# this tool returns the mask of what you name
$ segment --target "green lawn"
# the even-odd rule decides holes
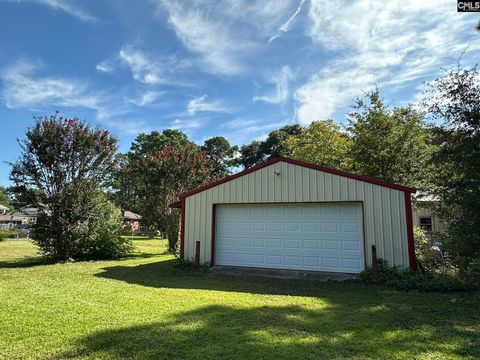
[[[39,259],[32,244],[25,240],[0,242],[0,359],[46,358],[51,359],[89,358],[218,359],[368,359],[439,359],[480,358],[480,294],[425,294],[414,292],[404,292],[352,283],[325,283],[312,280],[286,280],[241,278],[209,273],[195,273],[178,265],[172,256],[164,255],[166,242],[159,240],[136,240],[138,255],[125,260],[55,264],[46,264]]]

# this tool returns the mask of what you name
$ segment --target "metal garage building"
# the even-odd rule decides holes
[[[371,245],[376,245],[378,257],[387,260],[389,264],[416,270],[413,240],[411,195],[415,189],[337,170],[285,158],[277,158],[182,195],[179,203],[182,209],[181,242],[181,254],[184,259],[193,259],[195,255],[195,242],[200,241],[200,262],[218,265],[354,273],[358,273],[371,264]]]

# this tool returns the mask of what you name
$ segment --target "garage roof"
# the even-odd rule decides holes
[[[340,170],[322,166],[293,159],[284,157],[277,157],[235,174],[221,179],[180,195],[180,199],[182,199],[201,192],[216,186],[256,171],[279,162],[283,162],[311,169],[361,181],[409,193],[415,193],[416,189],[402,185],[388,182],[378,179],[361,175],[351,173]],[[171,205],[171,206],[178,204],[177,203]],[[180,205],[179,201],[178,205]]]

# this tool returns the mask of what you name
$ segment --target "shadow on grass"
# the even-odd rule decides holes
[[[50,259],[38,256],[33,256],[35,257],[28,257],[20,259],[9,261],[0,261],[0,269],[4,268],[27,268],[44,265],[51,264],[53,263]]]
[[[73,352],[61,354],[60,358],[87,357],[91,358],[192,359],[341,359],[349,358],[362,359],[418,358],[423,355],[439,358],[458,356],[477,358],[480,354],[474,345],[479,339],[478,333],[461,328],[475,325],[475,319],[444,319],[439,321],[427,320],[412,312],[409,306],[397,309],[386,308],[381,311],[367,311],[361,303],[352,306],[352,303],[327,298],[325,307],[316,309],[300,306],[267,306],[244,308],[221,305],[209,305],[178,314],[162,322],[96,332],[80,340]]]

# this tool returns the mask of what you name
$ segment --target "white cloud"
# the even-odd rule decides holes
[[[228,113],[232,111],[230,109],[220,101],[207,101],[207,95],[203,95],[192,99],[187,104],[186,110],[190,115],[194,115],[199,112],[213,112]]]
[[[137,49],[132,46],[125,46],[121,48],[119,55],[119,60],[128,65],[132,73],[133,78],[138,81],[142,82],[146,84],[157,84],[162,82],[162,69],[150,58],[143,52]]]
[[[267,79],[267,83],[273,84],[275,86],[275,90],[271,93],[266,95],[257,96],[253,97],[253,102],[261,101],[269,103],[282,103],[286,101],[289,97],[290,93],[290,89],[289,84],[292,79],[293,81],[293,74],[289,66],[287,65],[282,67],[278,73],[272,75]]]
[[[459,56],[462,50],[470,43],[470,51],[480,50],[480,45],[462,41],[466,31],[472,27],[472,23],[467,21],[451,7],[451,1],[420,2],[413,0],[381,2],[369,1],[347,2],[333,2],[325,0],[311,0],[309,10],[309,25],[308,34],[317,46],[321,46],[330,60],[323,68],[310,77],[308,81],[296,91],[295,97],[297,101],[297,117],[301,123],[306,124],[314,120],[331,117],[337,109],[348,104],[354,96],[361,95],[362,90],[368,90],[376,84],[387,87],[391,90],[404,86],[411,81],[419,81],[427,76],[431,76],[450,60],[449,56]]]
[[[117,67],[122,66],[128,67],[132,74],[132,76],[135,80],[148,85],[171,84],[189,86],[186,82],[179,80],[185,77],[177,73],[192,66],[191,62],[187,59],[179,59],[175,56],[155,56],[142,50],[137,46],[133,44],[125,44],[120,50],[118,54],[96,65],[96,70],[105,73],[113,73]]]
[[[119,131],[126,133],[129,127],[120,125],[118,118],[131,112],[131,107],[119,105],[118,100],[110,95],[92,88],[86,81],[72,78],[57,76],[43,76],[39,74],[43,67],[38,61],[23,59],[16,62],[4,69],[0,74],[3,84],[1,97],[6,106],[13,109],[23,108],[35,111],[45,111],[50,112],[57,109],[64,108],[74,111],[82,109],[92,110],[100,121],[110,124],[118,124]],[[134,122],[130,122],[130,127],[136,126]]]
[[[28,60],[20,60],[3,70],[2,77],[4,83],[3,96],[6,106],[10,108],[25,107],[34,107],[42,105],[57,104],[64,106],[74,106],[78,105],[93,108],[96,102],[95,98],[89,95],[87,89],[85,82],[74,79],[50,76],[46,77],[36,76],[35,74],[41,67],[41,63]]]
[[[248,0],[216,1],[209,2],[196,0],[192,1],[155,0],[159,10],[159,14],[166,12],[169,23],[185,47],[190,51],[199,55],[200,63],[205,71],[215,74],[232,76],[245,72],[245,59],[254,55],[265,38],[270,37],[275,33],[285,19],[285,15],[291,12],[293,0],[283,1],[265,0],[254,2]]]
[[[100,72],[108,73],[112,73],[114,70],[114,66],[111,61],[107,60],[104,61],[96,65],[96,70]]]
[[[152,104],[165,92],[159,91],[147,91],[139,97],[137,98],[125,98],[125,102],[133,104],[139,107],[147,106]]]
[[[84,10],[72,4],[71,1],[63,0],[0,0],[6,2],[19,2],[17,3],[26,2],[32,2],[47,6],[56,10],[63,11],[85,22],[91,22],[99,20]]]
[[[301,0],[299,5],[295,11],[289,18],[285,23],[280,26],[276,34],[273,35],[269,38],[268,43],[270,43],[281,36],[281,33],[285,33],[289,31],[290,26],[300,12],[304,3],[307,0]]]
[[[269,133],[275,129],[277,129],[287,124],[287,121],[280,122],[276,121],[272,122],[259,122],[258,119],[242,118],[236,118],[220,125],[221,129],[227,130],[225,136],[231,144],[241,145],[254,140],[262,140],[266,139]],[[237,130],[241,129],[241,131]]]
[[[186,120],[180,119],[175,119],[174,121],[170,122],[169,126],[171,129],[186,130],[190,130],[199,128],[203,126],[206,120],[204,119],[190,119]]]

